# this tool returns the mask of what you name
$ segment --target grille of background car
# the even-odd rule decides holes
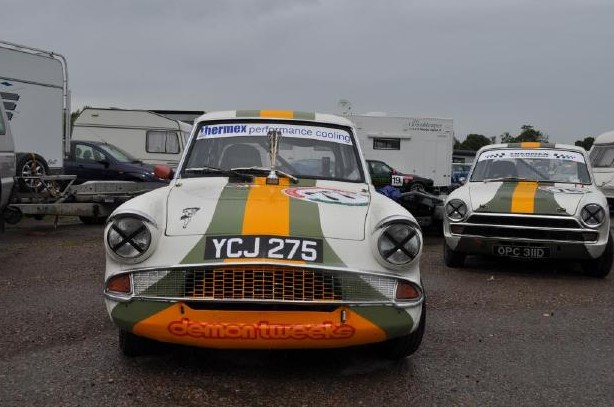
[[[134,297],[194,300],[207,300],[317,302],[390,303],[395,299],[396,278],[364,274],[271,265],[230,265],[222,267],[209,267],[163,270],[152,270],[133,272]]]

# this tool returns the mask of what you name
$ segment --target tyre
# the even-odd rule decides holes
[[[154,342],[149,339],[135,335],[130,332],[120,329],[119,330],[119,347],[122,352],[125,356],[130,357],[143,356],[152,353],[154,346]]]
[[[610,231],[608,238],[607,244],[605,249],[603,253],[599,258],[591,260],[583,261],[582,266],[585,274],[593,277],[602,278],[606,277],[610,272],[613,264],[614,258],[614,243],[613,238]]]
[[[418,328],[413,332],[407,335],[389,340],[384,342],[380,345],[380,353],[385,359],[398,360],[410,356],[418,350],[421,344],[424,335],[426,322],[426,305],[423,301],[421,315]]]
[[[16,171],[16,175],[20,177],[43,176],[49,174],[49,168],[47,163],[44,158],[37,154],[22,154],[18,156]],[[21,178],[19,184],[19,189],[23,192],[29,192],[31,191],[38,192],[46,189],[46,184],[39,179],[25,179]]]
[[[466,254],[461,252],[454,251],[448,246],[444,238],[443,246],[444,258],[444,262],[447,267],[454,268],[462,268],[464,265]]]

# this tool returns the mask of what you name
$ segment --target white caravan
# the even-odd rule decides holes
[[[450,183],[454,131],[452,119],[407,117],[395,117],[378,114],[367,114],[346,116],[355,124],[365,158],[383,161],[400,172],[408,174],[414,174],[433,179],[435,187],[447,187]]]
[[[12,131],[17,159],[17,176],[30,176],[62,172],[64,155],[68,153],[70,134],[70,97],[68,87],[68,78],[66,61],[62,55],[26,46],[0,41],[0,96]]]
[[[597,136],[589,153],[593,174],[595,178],[595,183],[605,195],[611,210],[614,210],[614,131],[609,131]]]
[[[134,110],[110,108],[85,108],[73,124],[72,135],[73,140],[102,141],[116,146],[126,151],[143,162],[154,164],[165,164],[173,167],[177,166],[190,134],[192,126],[180,121],[146,110]]]

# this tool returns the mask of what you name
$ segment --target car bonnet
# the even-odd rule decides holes
[[[592,192],[591,186],[577,184],[526,182],[470,182],[468,186],[470,193],[470,200],[473,211],[482,212],[505,213],[519,213],[553,215],[572,215],[576,213],[579,204],[586,193]]]
[[[167,205],[166,234],[170,236],[203,235],[266,235],[308,237],[320,237],[353,240],[363,240],[365,235],[365,224],[370,198],[366,184],[308,180],[302,180],[297,184],[290,184],[289,180],[282,178],[279,185],[266,185],[264,177],[256,177],[253,182],[231,182],[225,177],[183,179],[169,193]]]

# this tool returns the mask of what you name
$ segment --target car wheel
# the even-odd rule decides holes
[[[584,261],[582,264],[583,269],[585,274],[594,277],[603,278],[607,276],[610,272],[613,264],[614,258],[614,243],[613,238],[610,231],[608,238],[607,244],[605,249],[603,253],[599,258],[591,260]]]
[[[447,267],[454,268],[461,268],[464,266],[464,262],[467,254],[452,250],[447,244],[444,239],[443,245],[444,257],[444,262]]]
[[[425,332],[426,316],[426,307],[425,302],[423,302],[421,316],[418,328],[413,332],[407,335],[396,338],[383,342],[380,346],[380,351],[383,358],[394,360],[402,359],[409,356],[416,352],[420,346]]]
[[[147,338],[141,337],[133,334],[133,333],[120,329],[119,330],[119,345],[120,349],[125,356],[130,357],[143,356],[151,353],[154,345],[153,341]]]

